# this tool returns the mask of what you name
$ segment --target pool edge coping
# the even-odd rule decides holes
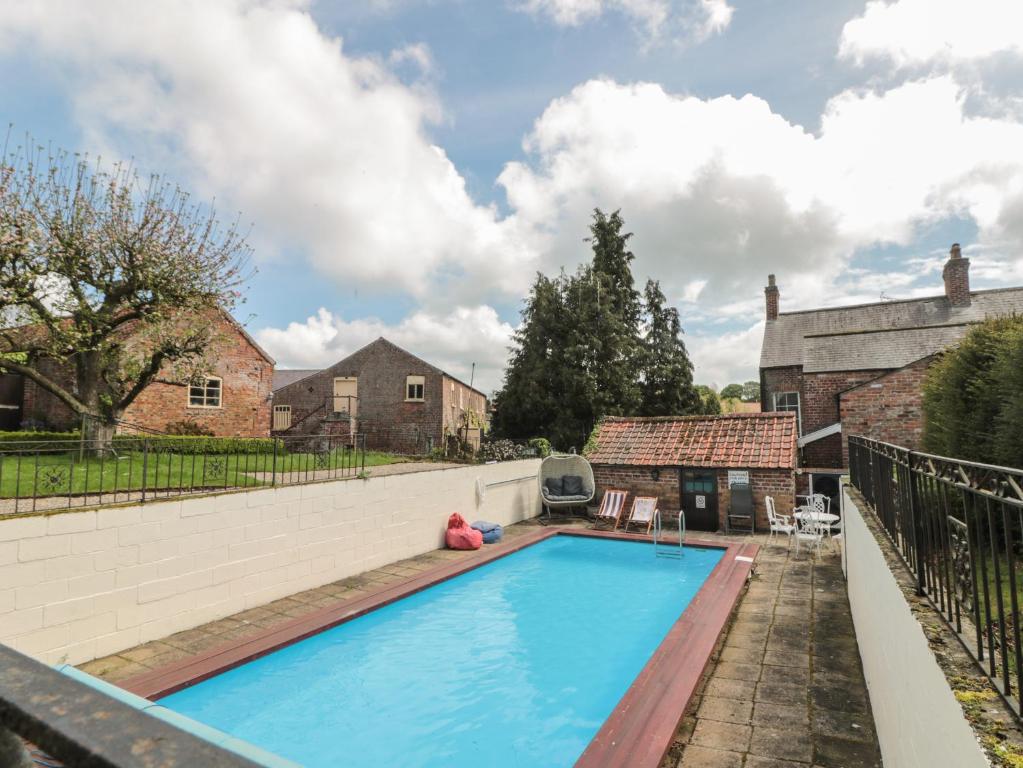
[[[759,546],[751,542],[718,542],[687,537],[686,546],[724,550],[721,558],[575,763],[576,768],[623,766],[630,768],[657,768],[670,748],[676,732],[720,637],[749,577]],[[124,690],[154,701],[366,614],[557,535],[651,542],[647,535],[551,526],[516,537],[514,541],[488,548],[467,559],[440,565],[402,582],[385,586],[358,599],[342,601],[273,627],[127,679],[117,684]],[[738,556],[749,557],[749,561],[737,561]]]

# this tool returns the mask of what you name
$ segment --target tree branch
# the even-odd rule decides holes
[[[3,359],[0,362],[0,368],[18,373],[30,379],[59,399],[78,414],[86,414],[90,413],[89,409],[76,398],[48,377],[30,366]]]
[[[166,353],[162,350],[154,353],[133,386],[131,388],[118,403],[116,407],[117,411],[120,412],[127,408],[155,378],[167,357]]]

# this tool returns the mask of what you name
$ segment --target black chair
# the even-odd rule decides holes
[[[737,532],[755,534],[755,509],[751,486],[747,483],[735,483],[730,486],[730,500],[728,512],[726,516],[726,533]]]

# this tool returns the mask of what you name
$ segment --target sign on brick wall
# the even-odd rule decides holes
[[[744,470],[728,470],[728,483],[729,487],[737,483],[750,484],[750,479],[749,472]]]

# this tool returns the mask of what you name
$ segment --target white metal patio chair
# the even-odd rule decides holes
[[[765,496],[765,502],[769,526],[769,540],[770,542],[777,533],[785,534],[788,540],[788,545],[791,546],[791,538],[796,530],[796,526],[792,517],[787,515],[782,515],[777,513],[773,497],[769,496]]]
[[[805,543],[810,549],[814,556],[819,555],[825,534],[824,533],[825,524],[811,518],[796,518],[796,529],[793,535],[796,543],[796,555],[800,552],[801,546]]]

